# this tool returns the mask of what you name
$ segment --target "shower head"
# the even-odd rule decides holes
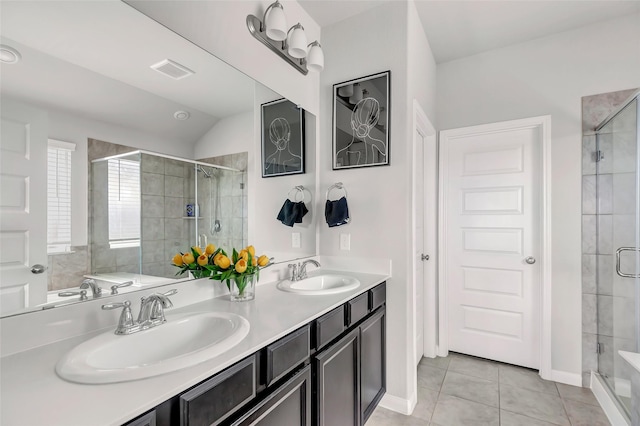
[[[202,172],[204,174],[205,178],[210,178],[212,177],[212,173],[208,172],[200,165],[197,166],[197,171]]]

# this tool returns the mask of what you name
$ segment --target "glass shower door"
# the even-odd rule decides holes
[[[619,349],[638,353],[638,286],[640,270],[640,261],[638,171],[638,106],[636,97],[599,129],[596,136],[597,151],[597,292],[598,332],[598,371],[629,413],[631,391],[630,387],[631,369],[618,353]]]

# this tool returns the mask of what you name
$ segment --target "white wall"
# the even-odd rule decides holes
[[[262,19],[264,12],[272,0],[258,1],[254,0],[182,1],[171,1],[127,0],[126,2],[194,43],[295,103],[299,104],[306,110],[316,115],[318,111],[318,89],[319,77],[317,73],[310,72],[306,77],[291,66],[251,35],[246,25],[246,16],[252,14]],[[309,42],[320,39],[320,28],[299,4],[293,0],[282,1],[288,25],[292,26],[299,22],[304,26]]]
[[[185,152],[192,153],[192,147],[187,147],[186,152],[184,145],[175,141],[162,139],[156,136],[145,134],[141,132],[73,115],[63,111],[49,108],[49,138],[76,143],[76,150],[72,156],[72,246],[87,246],[88,218],[88,179],[87,140],[91,138],[123,145],[178,156],[185,157]]]
[[[387,284],[387,389],[389,396],[408,401],[415,396],[415,366],[411,364],[413,356],[411,349],[413,340],[412,319],[411,222],[411,107],[414,97],[420,99],[425,109],[431,113],[435,110],[435,94],[428,89],[435,87],[435,67],[423,32],[419,31],[414,18],[415,12],[414,5],[403,2],[391,2],[357,16],[323,28],[323,44],[327,66],[321,75],[320,94],[319,193],[323,198],[327,188],[335,182],[342,181],[348,191],[348,202],[352,221],[347,225],[330,229],[320,217],[319,246],[320,254],[350,257],[392,258],[392,277]],[[331,158],[332,124],[332,84],[387,70],[391,70],[390,166],[333,171]],[[343,233],[351,234],[351,251],[339,251],[339,235]],[[409,62],[407,46],[411,46],[411,53],[418,55]]]
[[[632,15],[461,59],[437,65],[437,115],[440,130],[506,120],[550,114],[552,135],[552,277],[553,281],[552,332],[552,369],[580,376],[581,370],[581,106],[581,97],[600,93],[640,87],[640,15]]]
[[[253,130],[254,120],[254,110],[252,110],[224,118],[218,121],[200,140],[195,143],[193,158],[197,159],[232,154],[240,152],[252,152],[254,149],[254,134]]]
[[[278,94],[260,84],[256,84],[255,120],[253,130],[253,159],[249,166],[254,179],[249,181],[249,233],[251,241],[259,251],[262,246],[269,249],[268,255],[275,257],[276,262],[295,259],[316,254],[317,233],[317,222],[320,212],[317,201],[316,188],[316,151],[317,129],[315,116],[309,113],[304,115],[305,139],[305,173],[267,178],[262,178],[261,147],[262,139],[261,104],[282,98]],[[305,203],[309,211],[304,217],[302,223],[289,228],[275,219],[284,202],[291,192],[291,199],[295,199],[296,191],[290,191],[299,184],[305,187]],[[300,233],[301,245],[298,249],[292,247],[292,232]]]
[[[436,91],[437,87],[436,70],[436,63],[430,46],[426,36],[415,5],[415,2],[412,0],[408,2],[408,17],[407,58],[408,62],[407,69],[408,74],[407,79],[409,100],[409,107],[412,108],[413,99],[417,99],[425,113],[430,120],[432,125],[436,126],[437,119],[436,108]],[[409,119],[410,127],[412,119],[410,113]]]

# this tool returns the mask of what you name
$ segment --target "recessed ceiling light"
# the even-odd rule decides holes
[[[14,64],[20,61],[21,56],[20,52],[13,48],[9,46],[5,45],[0,45],[0,62],[8,64]]]
[[[189,119],[190,115],[190,113],[185,111],[176,111],[174,114],[174,118],[178,120],[183,121]]]

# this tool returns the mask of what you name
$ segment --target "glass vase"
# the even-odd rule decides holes
[[[247,274],[235,277],[230,280],[230,301],[247,301],[255,299],[255,287],[257,280],[257,274]]]
[[[197,279],[210,277],[211,273],[209,270],[189,270],[189,278],[193,279]]]

